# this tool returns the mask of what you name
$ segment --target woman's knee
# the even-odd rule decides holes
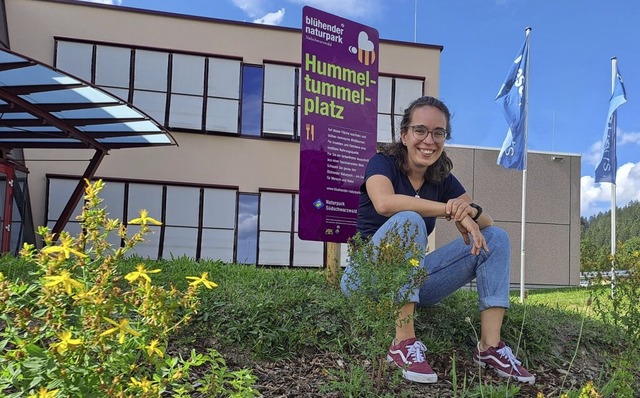
[[[390,217],[387,223],[392,223],[398,227],[402,227],[408,223],[410,228],[417,228],[417,232],[425,236],[426,236],[426,226],[423,217],[418,213],[414,211],[402,211],[397,213]]]
[[[511,245],[509,236],[507,232],[503,229],[499,227],[495,226],[489,226],[482,231],[485,236],[488,245],[490,249],[503,249],[510,250]]]

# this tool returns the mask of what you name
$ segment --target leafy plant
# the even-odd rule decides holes
[[[627,275],[619,277],[612,281],[613,285],[611,291],[602,291],[594,297],[595,303],[595,312],[600,315],[603,321],[623,326],[626,331],[629,335],[631,341],[640,342],[640,308],[637,304],[640,300],[640,250],[638,240],[633,239],[627,243],[622,244],[618,249],[614,258],[615,264],[623,265]]]
[[[157,397],[169,393],[176,397],[207,396],[226,396],[249,397],[259,395],[252,386],[256,379],[246,370],[231,372],[218,352],[212,349],[205,353],[197,353],[193,350],[188,354],[172,353],[168,348],[169,337],[190,321],[199,308],[198,290],[202,287],[209,289],[216,287],[205,272],[198,276],[186,277],[190,282],[186,291],[179,291],[173,286],[166,288],[152,283],[153,276],[160,273],[160,269],[148,269],[144,263],[139,263],[134,271],[122,276],[119,267],[128,251],[145,238],[150,224],[160,224],[141,209],[140,217],[130,221],[129,225],[139,225],[139,231],[130,236],[121,221],[107,218],[99,193],[105,184],[100,180],[93,183],[87,182],[84,207],[79,218],[84,229],[75,238],[66,231],[55,237],[47,227],[38,228],[45,246],[40,250],[26,243],[20,253],[25,265],[31,267],[33,274],[28,282],[7,280],[0,272],[0,391],[6,397],[88,397],[99,396],[122,397]],[[108,242],[108,236],[115,232],[125,243],[115,250]]]
[[[398,322],[407,322],[413,319],[399,319],[402,307],[408,303],[410,292],[421,285],[427,276],[426,269],[420,266],[425,254],[421,247],[414,242],[417,230],[412,230],[409,222],[389,230],[376,246],[371,240],[362,239],[358,234],[354,237],[349,246],[349,260],[353,271],[348,278],[348,285],[352,286],[349,303],[353,309],[352,328],[367,335],[361,348],[364,355],[372,364],[371,373],[375,389],[379,388],[385,375],[384,361],[391,338],[395,333],[394,328]]]

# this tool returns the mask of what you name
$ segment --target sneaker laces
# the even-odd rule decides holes
[[[502,357],[507,359],[518,374],[522,374],[519,370],[519,365],[520,367],[521,363],[515,356],[512,351],[510,347],[505,345],[504,347],[497,350],[496,352]]]
[[[420,340],[416,340],[413,344],[406,346],[409,357],[413,357],[415,363],[419,363],[423,362],[427,359],[424,354],[427,350],[427,348]]]

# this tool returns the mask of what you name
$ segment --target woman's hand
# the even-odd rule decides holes
[[[483,250],[488,253],[489,251],[484,235],[482,234],[478,225],[475,221],[472,220],[471,216],[466,216],[460,221],[456,221],[455,224],[457,228],[462,235],[464,240],[467,245],[471,244],[471,237],[473,240],[473,244],[471,250],[471,254],[476,255],[480,254],[480,251]]]
[[[447,220],[453,220],[457,222],[461,222],[465,217],[469,216],[470,218],[475,214],[476,210],[470,206],[470,203],[460,197],[457,198],[448,200],[445,207],[446,217]]]

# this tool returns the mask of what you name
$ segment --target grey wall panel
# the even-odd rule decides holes
[[[527,226],[526,232],[525,263],[525,282],[531,284],[546,284],[555,285],[559,284],[566,285],[570,284],[569,271],[569,265],[570,261],[569,256],[570,229],[568,225],[531,224]],[[519,279],[519,269],[514,273],[512,268],[512,278],[516,273]]]
[[[554,156],[548,154],[528,153],[528,162],[526,196],[526,218],[527,222],[558,224],[570,224],[570,189],[571,167],[568,159],[559,160],[559,156],[553,161]]]
[[[522,172],[515,170],[508,170],[496,164],[498,150],[474,150],[475,168],[474,177],[475,187],[474,191],[475,195],[474,199],[497,221],[520,222],[521,218],[522,190]]]
[[[577,285],[579,281],[579,239],[572,239],[576,242],[571,244],[570,225],[562,225],[527,223],[525,231],[525,284],[530,285]],[[519,222],[496,222],[497,226],[503,229],[509,234],[511,242],[511,267],[510,280],[513,285],[518,285],[520,281],[521,255],[521,227]],[[444,219],[439,219],[436,224],[435,247],[439,247],[461,236],[455,227]],[[571,252],[577,257],[578,261],[571,257]],[[577,234],[579,235],[579,224]]]
[[[569,225],[527,224],[525,231],[524,263],[525,269],[525,285],[569,285],[570,281],[569,274]],[[521,229],[518,223],[501,223],[498,225],[507,231],[511,239],[511,264],[510,281],[517,286],[520,282],[522,257],[521,238]]]
[[[448,147],[446,150],[447,154],[453,162],[454,167],[452,172],[465,188],[471,197],[474,198],[474,162],[473,155],[474,149],[466,148]]]

